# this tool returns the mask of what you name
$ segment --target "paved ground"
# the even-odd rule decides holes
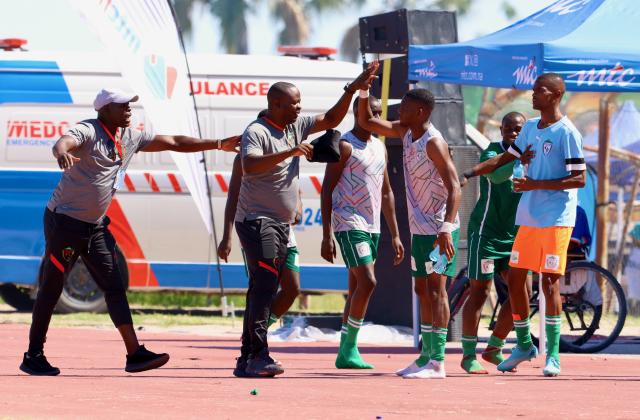
[[[472,416],[476,418],[637,418],[640,410],[640,356],[588,355],[563,355],[563,376],[548,380],[541,376],[541,358],[512,375],[494,374],[481,377],[470,377],[462,374],[458,366],[461,356],[456,348],[447,355],[448,378],[443,381],[409,381],[393,376],[392,371],[412,361],[411,350],[403,347],[366,346],[362,350],[367,360],[377,365],[373,371],[338,371],[332,367],[336,344],[312,343],[285,343],[272,346],[275,355],[288,368],[284,376],[274,379],[237,379],[232,377],[230,369],[237,351],[237,339],[227,335],[215,338],[180,334],[141,332],[141,337],[152,350],[170,352],[172,359],[166,367],[149,373],[130,375],[124,372],[123,346],[114,330],[63,328],[50,331],[47,352],[50,360],[62,370],[61,376],[52,378],[27,377],[17,369],[29,330],[23,325],[2,324],[0,328],[0,417],[19,418],[202,418],[318,419],[460,418]],[[249,394],[255,388],[259,395]]]

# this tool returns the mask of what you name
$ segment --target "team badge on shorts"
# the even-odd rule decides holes
[[[484,274],[490,274],[494,273],[494,260],[490,259],[482,259],[481,262],[481,273]]]
[[[73,256],[75,252],[73,248],[71,247],[65,247],[62,251],[61,255],[65,261],[69,262]]]
[[[560,257],[559,255],[547,254],[545,257],[545,269],[556,270],[558,270],[560,266]]]
[[[517,264],[519,263],[519,251],[512,250],[510,257],[510,263]]]
[[[544,155],[548,155],[551,151],[553,146],[552,142],[550,140],[546,140],[543,144],[543,151]]]
[[[356,244],[356,249],[358,256],[358,257],[363,258],[371,255],[371,249],[368,243],[364,242],[362,242]]]

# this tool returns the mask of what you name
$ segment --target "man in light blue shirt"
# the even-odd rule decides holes
[[[547,302],[545,324],[548,346],[546,363],[542,373],[546,376],[556,376],[560,373],[559,350],[562,305],[558,280],[564,275],[568,247],[576,218],[577,198],[577,188],[584,188],[586,166],[582,151],[582,137],[570,120],[560,112],[560,104],[566,87],[560,75],[548,73],[537,78],[533,88],[532,107],[540,112],[540,118],[530,119],[522,129],[517,139],[507,152],[482,163],[465,173],[466,178],[489,173],[518,158],[529,163],[527,177],[514,179],[514,191],[523,193],[516,216],[516,224],[520,226],[510,257],[509,292],[517,338],[517,344],[510,357],[498,366],[499,371],[510,371],[520,363],[537,357],[538,351],[531,341],[529,322],[529,308],[526,280],[529,271],[541,273],[541,286]]]

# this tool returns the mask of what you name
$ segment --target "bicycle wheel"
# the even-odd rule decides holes
[[[575,261],[568,264],[565,276],[560,278],[560,289],[563,308],[561,329],[560,352],[587,353],[594,353],[603,350],[617,339],[625,323],[627,310],[623,289],[613,275],[605,269],[590,261]],[[536,282],[534,282],[534,289],[530,301],[532,324],[540,322],[543,318],[535,317],[538,311],[538,291]],[[534,344],[538,345],[539,340],[531,334]],[[532,331],[538,331],[538,327],[532,327]]]
[[[625,323],[627,312],[626,301],[623,290],[615,277],[609,271],[590,261],[576,261],[568,264],[566,275],[560,279],[560,285],[563,307],[562,340],[566,343],[568,351],[578,353],[593,353],[603,350],[617,339]]]

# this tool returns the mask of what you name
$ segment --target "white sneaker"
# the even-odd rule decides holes
[[[446,375],[444,363],[438,361],[432,360],[417,372],[412,373],[404,375],[403,378],[410,379],[442,379],[446,378]]]
[[[417,365],[415,361],[413,361],[410,365],[402,369],[395,371],[396,375],[401,376],[402,376],[420,371],[422,368]]]

